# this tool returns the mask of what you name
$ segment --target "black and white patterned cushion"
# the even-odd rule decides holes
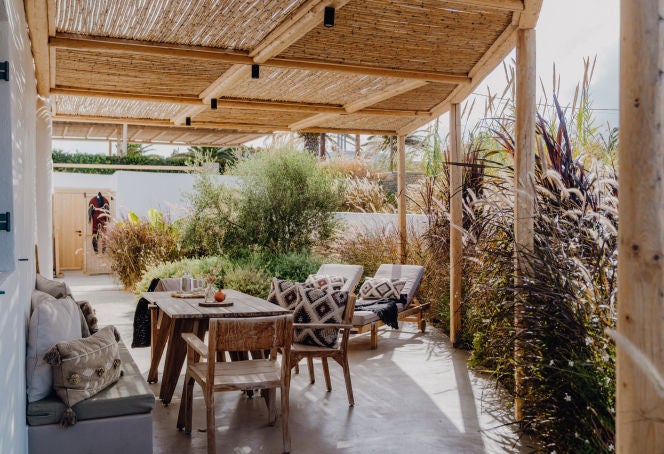
[[[294,323],[342,323],[348,297],[348,292],[330,291],[299,286],[301,302],[294,309]],[[293,342],[309,345],[334,348],[336,346],[339,330],[335,328],[324,328],[320,329],[306,328],[295,328]]]
[[[369,300],[374,299],[393,298],[398,300],[402,291],[406,284],[406,280],[402,279],[378,278],[367,278],[361,287],[359,293],[360,299],[365,299]]]
[[[306,286],[323,290],[341,290],[346,282],[346,278],[342,276],[332,276],[325,274],[312,274],[308,276],[305,282]]]
[[[300,301],[300,295],[298,288],[301,284],[288,280],[282,280],[274,277],[271,282],[270,290],[267,301],[292,311]]]

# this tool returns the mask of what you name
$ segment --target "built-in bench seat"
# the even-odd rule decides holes
[[[53,453],[55,447],[66,448],[67,454],[80,453],[118,453],[127,454],[152,452],[152,411],[155,405],[155,397],[124,343],[120,341],[119,345],[123,371],[123,376],[115,383],[94,396],[80,402],[73,406],[78,422],[74,426],[66,428],[60,426],[59,421],[67,406],[55,394],[27,405],[27,415],[29,448],[30,454]]]

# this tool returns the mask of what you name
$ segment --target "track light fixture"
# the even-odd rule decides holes
[[[211,108],[212,110],[216,110],[218,106],[217,105],[217,98],[212,98],[211,101]]]
[[[260,68],[259,65],[255,64],[253,64],[251,68],[251,78],[254,79],[258,79],[259,77]]]
[[[191,126],[191,117],[186,117],[186,118],[185,122],[186,126]]]
[[[329,28],[334,26],[335,18],[335,8],[330,6],[328,6],[324,8],[324,26]]]

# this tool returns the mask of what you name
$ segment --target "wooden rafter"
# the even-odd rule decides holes
[[[374,95],[367,97],[346,105],[343,109],[347,114],[359,112],[366,107],[375,104],[415,89],[427,84],[427,82],[420,81],[408,80],[394,87],[390,90],[378,93]],[[304,119],[288,126],[293,130],[301,130],[315,126],[319,126],[324,122],[335,117],[335,114],[326,114],[320,113]],[[427,116],[427,123],[432,118]]]
[[[256,63],[247,53],[225,49],[170,44],[145,41],[122,40],[93,36],[80,36],[64,34],[58,34],[50,39],[50,46],[57,48],[97,52],[113,52],[131,54],[139,54],[178,58],[194,58],[234,64],[249,65]],[[331,62],[309,58],[283,57],[274,57],[261,64],[266,66],[316,71],[332,71],[374,76],[421,80],[429,82],[436,82],[456,84],[468,84],[472,81],[467,75],[437,72],[422,70],[406,70],[367,65],[338,62]]]
[[[259,101],[236,98],[222,98],[217,101],[218,108],[229,108],[282,111],[341,114],[348,113],[349,109],[339,105],[295,102],[273,101]],[[189,96],[168,96],[125,93],[109,91],[71,89],[55,87],[51,89],[51,94],[66,96],[77,96],[114,99],[121,99],[141,101],[170,103],[196,106],[200,106],[201,102],[200,98]],[[364,108],[360,110],[354,110],[354,112],[364,115],[406,116],[431,118],[431,113],[427,111]]]
[[[490,10],[497,10],[519,12],[524,10],[524,4],[523,0],[445,0],[449,3],[454,3],[463,6],[473,7]]]

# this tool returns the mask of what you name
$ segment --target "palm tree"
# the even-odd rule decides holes
[[[189,154],[193,155],[197,153],[204,156],[210,156],[211,159],[219,164],[221,173],[223,173],[229,168],[233,167],[238,162],[237,152],[235,148],[227,147],[206,147],[192,146],[187,149]]]

